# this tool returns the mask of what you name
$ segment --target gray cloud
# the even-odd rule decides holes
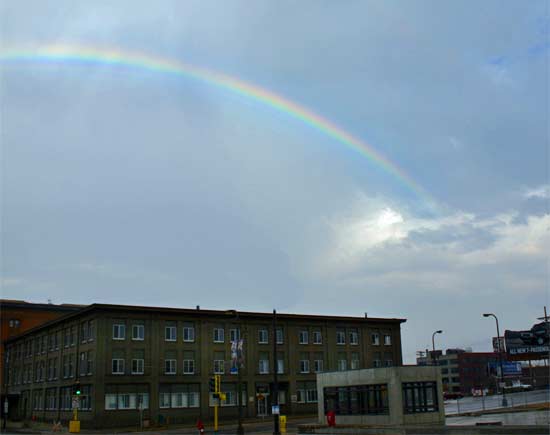
[[[547,7],[545,2],[436,2],[299,2],[197,2],[159,1],[153,9],[146,2],[21,2],[0,3],[1,48],[47,43],[78,44],[138,51],[209,67],[261,85],[310,107],[363,139],[401,166],[439,201],[439,215],[427,216],[408,188],[364,158],[296,120],[251,101],[190,80],[129,69],[86,64],[33,63],[1,65],[2,230],[3,296],[85,303],[91,301],[265,309],[275,307],[291,311],[407,316],[405,347],[409,360],[415,349],[423,347],[435,324],[447,331],[443,341],[450,346],[472,343],[490,328],[477,315],[484,309],[498,310],[509,327],[527,327],[547,299],[548,277],[542,245],[547,239],[548,201],[531,193],[548,184],[548,92]]]

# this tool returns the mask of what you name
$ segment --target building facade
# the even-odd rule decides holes
[[[472,395],[473,391],[482,390],[496,391],[498,379],[495,370],[490,369],[499,363],[498,354],[493,352],[473,352],[462,349],[447,349],[445,353],[439,350],[432,352],[427,352],[427,357],[421,357],[417,358],[417,365],[431,365],[435,364],[439,366],[442,378],[443,392],[456,393],[464,395]]]
[[[3,404],[6,398],[6,388],[4,380],[5,372],[4,362],[5,358],[4,341],[21,334],[30,329],[67,314],[76,312],[83,306],[65,304],[59,305],[49,303],[45,304],[39,303],[31,303],[19,300],[0,299],[0,335],[2,342],[0,349],[0,384],[2,387],[2,393],[0,401]],[[1,406],[3,417],[4,406]]]
[[[380,425],[445,424],[445,414],[440,373],[435,366],[402,366],[352,371],[322,373],[317,376],[317,385],[319,397],[318,408],[319,423],[324,424],[327,413],[331,411],[336,414],[336,424]]]
[[[237,412],[238,369],[232,358],[231,341],[243,340],[244,366],[241,370],[243,416],[249,417],[270,414],[273,368],[277,368],[281,411],[285,415],[313,413],[317,411],[316,372],[402,365],[400,326],[404,319],[278,314],[275,335],[272,326],[273,314],[193,309],[178,309],[94,304],[78,312],[36,328],[7,341],[8,359],[8,391],[13,397],[18,419],[67,420],[71,417],[73,383],[78,380],[81,386],[80,417],[83,427],[139,426],[141,421],[153,424],[195,422],[197,418],[212,419],[215,400],[208,390],[209,379],[215,374],[222,375],[222,390],[227,396],[220,409],[220,418],[235,419]],[[276,342],[276,358],[274,358],[274,338]]]

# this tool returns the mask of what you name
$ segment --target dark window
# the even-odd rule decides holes
[[[387,384],[380,384],[378,385],[363,385],[343,387],[328,387],[324,389],[324,401],[325,413],[330,410],[334,411],[336,415],[346,415],[389,414]]]
[[[403,393],[404,413],[408,414],[413,413],[419,413],[437,411],[438,409],[437,394],[437,384],[434,382],[415,382],[411,383],[402,383]]]

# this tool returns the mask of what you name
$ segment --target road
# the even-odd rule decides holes
[[[467,412],[481,411],[485,410],[502,408],[502,395],[494,395],[483,397],[467,397],[457,400],[445,401],[445,413],[447,416]],[[530,404],[550,402],[550,390],[537,390],[506,394],[509,407]]]

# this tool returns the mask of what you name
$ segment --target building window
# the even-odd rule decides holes
[[[136,375],[140,375],[144,374],[144,359],[132,359],[132,374]]]
[[[192,359],[185,359],[183,362],[183,373],[186,374],[194,374],[195,372],[195,361]]]
[[[161,390],[159,398],[159,407],[164,409],[169,408],[195,408],[199,407],[200,401],[200,396],[199,392],[200,388],[200,384],[180,384],[176,385],[160,385]]]
[[[284,336],[283,331],[281,328],[277,328],[276,331],[276,343],[279,344],[283,344],[284,342]]]
[[[309,360],[300,360],[299,365],[300,369],[300,373],[309,373],[310,369],[309,362]]]
[[[361,369],[360,368],[360,358],[358,353],[352,353],[351,358],[351,364],[350,368],[353,370]]]
[[[343,371],[347,370],[347,360],[345,359],[338,359],[337,362],[337,370],[339,371]]]
[[[113,337],[112,335],[113,340],[125,340],[125,324],[119,324],[113,324]]]
[[[194,342],[195,340],[195,330],[193,326],[185,326],[183,329],[183,341],[186,342]]]
[[[213,339],[214,343],[224,343],[224,329],[222,328],[214,328],[213,333]]]
[[[87,353],[85,352],[81,352],[80,354],[79,371],[79,375],[82,376],[86,376],[87,374],[87,360],[86,362]]]
[[[176,373],[177,360],[175,359],[165,359],[165,371],[164,373],[168,375],[175,375]]]
[[[379,385],[363,385],[339,387],[328,387],[324,388],[324,407],[326,413],[330,410],[334,411],[336,415],[389,415],[387,384],[381,384]]]
[[[277,373],[280,374],[284,374],[284,359],[278,359],[277,362]]]
[[[268,330],[266,329],[261,329],[259,330],[258,331],[258,343],[261,344],[268,344]]]
[[[162,408],[170,408],[171,406],[171,402],[170,397],[171,399],[171,394],[168,392],[161,393],[163,392],[161,392],[159,396],[159,407]]]
[[[240,338],[240,329],[236,328],[232,328],[231,330],[230,328],[230,342],[235,342],[239,340]]]
[[[345,345],[345,332],[343,331],[337,331],[336,334],[336,344],[339,345]]]
[[[392,344],[391,335],[387,334],[385,334],[384,337],[384,345],[389,346]]]
[[[124,359],[116,358],[112,360],[112,374],[124,374]]]
[[[132,327],[132,340],[137,341],[143,341],[144,339],[144,325],[142,324],[134,324]]]
[[[386,359],[385,361],[385,365],[386,367],[390,367],[393,366],[393,360],[391,359]]]
[[[120,409],[118,410],[139,409],[149,409],[149,397],[148,393],[121,393],[117,394],[105,394],[105,410],[113,410]]]
[[[75,337],[75,328],[76,327],[72,326],[70,328],[70,346],[74,346],[76,342]]]
[[[352,330],[349,334],[349,339],[350,345],[358,345],[359,343],[358,333],[356,330]]]
[[[93,341],[95,337],[94,321],[92,320],[91,319],[88,323],[88,341]]]
[[[174,326],[166,326],[165,329],[165,341],[170,341],[172,342],[177,340],[176,329],[176,327]]]
[[[402,384],[404,411],[405,414],[416,413],[431,412],[438,411],[437,394],[437,386],[436,382],[411,382]]]
[[[323,360],[314,360],[314,371],[315,373],[319,373],[323,371]]]
[[[88,324],[87,322],[83,322],[80,326],[80,338],[82,343],[83,343],[87,342],[88,338]]]
[[[372,333],[371,336],[371,341],[372,345],[379,345],[380,343],[380,338],[379,333]]]
[[[92,375],[93,373],[93,352],[91,351],[87,351],[87,373],[88,375]]]
[[[299,344],[308,344],[308,331],[306,330],[301,330],[299,333]]]
[[[262,374],[268,374],[269,372],[269,354],[265,352],[261,352],[259,356],[259,373]]]
[[[313,334],[313,344],[322,344],[322,336],[321,331],[314,331]]]
[[[81,388],[80,403],[80,410],[84,411],[88,411],[92,410],[91,386],[87,385],[89,386],[82,386]]]
[[[214,360],[214,374],[224,374],[224,360],[221,360],[218,359]]]
[[[55,388],[48,388],[50,389],[46,389],[46,400],[45,409],[48,410],[57,410],[57,389]]]
[[[307,381],[307,382],[296,382],[297,388],[297,402],[302,403],[317,403],[318,399],[317,398],[317,387],[316,382]]]

